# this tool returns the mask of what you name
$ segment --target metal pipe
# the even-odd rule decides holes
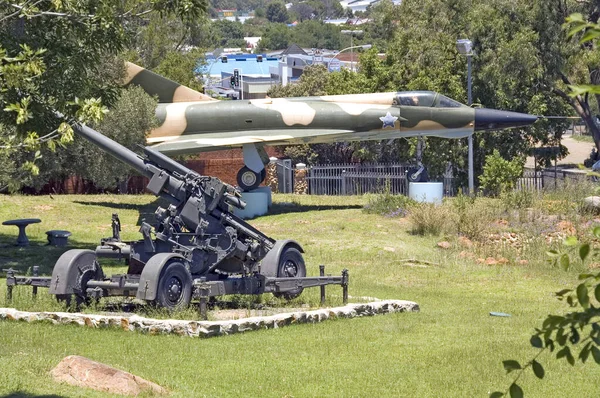
[[[469,193],[470,195],[474,194],[474,175],[473,142],[473,132],[468,137],[468,175]],[[472,79],[471,75],[472,65],[472,55],[467,55],[467,75],[468,105],[471,106],[472,104]]]
[[[102,281],[98,281],[92,280],[87,283],[87,287],[90,288],[98,287],[102,289],[120,289],[124,290],[137,289],[139,288],[139,283],[132,282],[128,282],[121,284],[118,282]]]

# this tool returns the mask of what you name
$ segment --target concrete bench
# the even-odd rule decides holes
[[[42,220],[35,218],[25,219],[8,220],[3,222],[2,225],[10,226],[11,225],[19,227],[19,234],[17,240],[17,246],[29,246],[29,241],[27,237],[25,229],[29,225],[35,223],[40,223]]]

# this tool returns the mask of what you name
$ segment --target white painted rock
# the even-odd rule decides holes
[[[13,308],[0,308],[0,321],[4,320],[34,322],[48,321],[54,324],[71,324],[95,328],[113,327],[122,329],[126,331],[136,331],[152,335],[161,334],[175,334],[180,336],[199,337],[211,337],[264,329],[272,329],[294,324],[321,322],[330,319],[351,318],[403,312],[419,312],[419,306],[415,302],[400,300],[384,300],[375,302],[350,304],[341,307],[325,308],[314,310],[283,313],[268,316],[244,318],[232,320],[206,321],[159,319],[146,318],[135,315],[122,316],[118,315],[104,315],[58,312],[32,312],[20,311]]]
[[[56,381],[65,383],[79,387],[84,387],[114,394],[136,396],[143,392],[150,392],[156,394],[166,394],[167,392],[163,387],[127,372],[122,371],[84,357],[73,355],[64,358],[50,373]]]

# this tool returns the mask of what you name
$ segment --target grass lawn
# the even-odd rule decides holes
[[[504,359],[528,360],[537,352],[529,346],[529,336],[548,313],[562,313],[567,309],[553,297],[553,292],[576,285],[577,270],[565,272],[533,259],[526,265],[484,265],[459,257],[458,252],[436,248],[440,238],[412,236],[407,220],[363,213],[363,197],[322,197],[275,195],[274,214],[250,221],[253,225],[274,238],[294,238],[304,246],[309,275],[318,275],[318,264],[326,264],[328,273],[339,274],[344,267],[350,269],[350,295],[417,301],[422,312],[294,326],[210,339],[196,339],[50,325],[0,322],[0,396],[20,391],[25,396],[52,394],[60,396],[108,396],[104,394],[54,383],[47,373],[66,355],[77,354],[126,370],[167,387],[174,396],[241,397],[312,397],[323,396],[374,397],[485,397],[492,391],[506,388],[512,380],[501,367]],[[32,247],[19,249],[9,245],[16,239],[16,227],[0,227],[0,268],[14,267],[24,271],[37,263],[46,274],[63,250],[44,246],[46,229],[70,229],[72,247],[94,248],[101,237],[110,236],[110,214],[118,212],[123,224],[123,239],[138,239],[137,225],[142,218],[151,219],[156,199],[150,196],[95,196],[40,197],[0,196],[0,220],[38,216],[44,222],[27,227]],[[541,359],[547,370],[543,382],[528,373],[520,381],[528,397],[570,396],[585,397],[599,396],[600,368],[592,363],[570,367],[565,360],[558,362],[545,355]],[[21,309],[54,306],[44,291],[36,304],[24,298],[31,290],[24,288],[17,292],[16,302]],[[299,300],[311,303],[318,301],[318,288],[304,293]],[[435,264],[423,267],[409,266],[400,260],[414,258]],[[341,303],[341,289],[332,287],[328,291],[332,304]],[[6,306],[4,279],[0,279],[0,307]],[[510,318],[490,317],[490,311],[510,313]],[[107,273],[122,269],[115,265]]]

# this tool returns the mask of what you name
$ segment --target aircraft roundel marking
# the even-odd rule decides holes
[[[383,125],[382,129],[385,129],[386,127],[390,127],[394,129],[396,120],[398,120],[398,117],[392,116],[390,112],[386,112],[388,113],[384,116],[379,118],[383,123]]]

